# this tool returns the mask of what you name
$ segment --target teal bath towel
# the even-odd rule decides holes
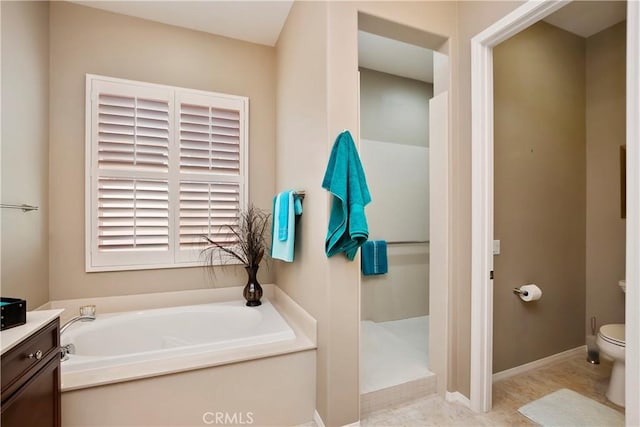
[[[353,260],[359,247],[368,239],[368,227],[364,209],[371,199],[364,171],[355,144],[349,131],[344,131],[337,138],[332,149],[323,181],[321,186],[334,194],[325,246],[326,255],[330,257],[343,251],[349,260]]]

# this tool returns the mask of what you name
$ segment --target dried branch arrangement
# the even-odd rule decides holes
[[[241,212],[237,225],[226,225],[225,228],[234,238],[227,242],[220,242],[213,239],[209,236],[202,236],[209,245],[201,251],[208,266],[239,262],[247,267],[257,267],[267,252],[268,246],[268,229],[270,232],[270,224],[271,214],[252,205],[250,205],[247,209]]]

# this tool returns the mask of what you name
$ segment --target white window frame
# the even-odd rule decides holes
[[[240,212],[248,207],[249,159],[248,141],[249,114],[247,97],[191,89],[109,77],[86,73],[85,139],[85,272],[140,270],[202,266],[203,262],[200,255],[200,249],[180,249],[179,241],[180,237],[180,196],[179,192],[181,179],[191,179],[206,182],[219,182],[230,181],[229,177],[213,174],[186,174],[180,171],[180,149],[179,145],[180,113],[180,100],[184,98],[192,99],[200,97],[209,98],[218,98],[223,104],[234,103],[241,108],[239,176],[230,180],[239,183],[239,196]],[[94,257],[97,252],[97,185],[99,177],[115,175],[111,172],[106,173],[99,170],[97,156],[98,152],[97,141],[94,141],[94,123],[97,123],[97,110],[93,111],[94,81],[101,84],[130,85],[150,91],[171,91],[169,102],[169,121],[170,119],[168,171],[165,175],[169,184],[169,248],[167,252],[150,253],[146,252],[125,252],[121,255],[105,259],[104,254]],[[157,178],[159,174],[139,172],[131,173],[123,172],[114,174],[123,178]],[[135,259],[136,263],[128,262]]]

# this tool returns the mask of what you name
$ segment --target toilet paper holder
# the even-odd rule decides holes
[[[514,288],[513,290],[514,294],[526,296],[528,296],[528,292],[526,291],[522,291],[522,290],[518,288]]]

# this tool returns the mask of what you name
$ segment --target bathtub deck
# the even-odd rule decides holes
[[[265,294],[296,334],[295,340],[260,345],[232,350],[220,350],[214,353],[184,356],[172,360],[140,362],[107,370],[84,371],[63,373],[62,413],[64,426],[89,426],[156,425],[177,426],[210,424],[221,416],[228,421],[222,424],[287,425],[303,424],[313,418],[316,400],[316,321],[281,290],[267,284]],[[226,289],[221,292],[214,290],[200,290],[179,295],[185,305],[216,301],[214,296],[232,294]],[[136,297],[132,301],[124,301],[129,309],[157,308],[161,302],[158,298],[175,301],[165,296],[150,295],[149,298]],[[121,301],[94,301],[99,307],[112,306],[116,312],[122,306]],[[64,303],[74,312],[75,305],[88,303],[84,300]],[[213,300],[202,300],[213,295]]]
[[[138,361],[108,368],[91,369],[79,371],[65,372],[63,365],[61,387],[63,392],[104,385],[153,377],[161,375],[166,375],[198,369],[207,368],[306,351],[316,349],[316,321],[312,318],[280,290],[275,290],[272,294],[270,300],[295,333],[295,339],[234,349],[212,351],[163,359]]]

